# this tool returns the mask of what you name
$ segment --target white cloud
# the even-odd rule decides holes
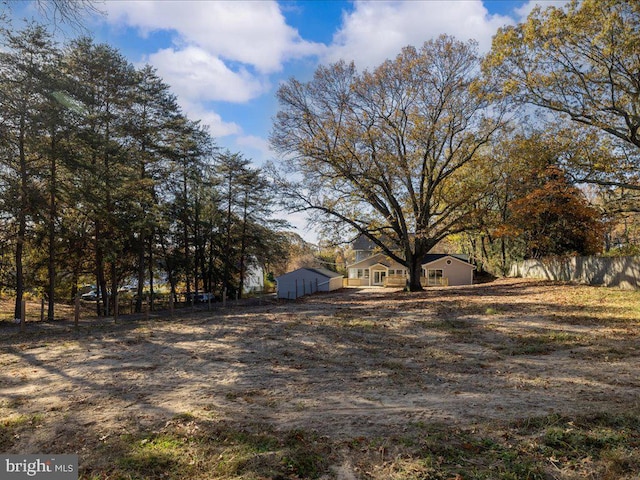
[[[206,108],[200,103],[184,100],[179,98],[179,101],[186,115],[192,120],[196,121],[200,120],[202,124],[209,126],[209,130],[214,138],[240,134],[242,132],[242,128],[234,122],[224,122],[221,116],[213,111]]]
[[[274,151],[271,149],[268,140],[254,135],[241,135],[236,140],[236,144],[241,147],[254,150],[259,153],[263,160],[267,160],[275,155]]]
[[[276,1],[161,1],[124,1],[104,2],[109,15],[109,21],[117,24],[123,22],[144,32],[159,30],[168,30],[176,33],[176,46],[196,45],[213,55],[232,61],[250,65],[262,73],[271,73],[281,70],[284,61],[318,53],[325,47],[315,43],[304,41],[296,30],[287,24]]]
[[[353,12],[344,13],[342,27],[334,36],[332,44],[326,56],[326,61],[333,62],[342,59],[349,61],[354,60],[359,69],[375,67],[387,59],[394,58],[405,45],[421,46],[425,41],[445,33],[465,41],[471,39],[478,41],[480,52],[489,51],[492,37],[500,26],[514,23],[513,18],[497,15],[490,15],[480,0],[461,0],[453,2],[444,0],[422,1],[383,1],[363,0],[355,3]]]
[[[543,10],[544,9],[551,6],[558,7],[562,7],[568,3],[569,3],[569,0],[530,0],[519,8],[515,9],[515,13],[518,17],[518,21],[522,22],[526,20],[527,16],[531,13],[536,6],[540,6]]]
[[[189,46],[182,50],[164,49],[149,55],[147,59],[149,63],[156,67],[162,78],[171,85],[173,90],[179,97],[189,99],[199,99],[203,101],[216,101],[245,102],[262,94],[270,87],[267,83],[258,79],[241,67],[237,72],[230,70],[223,61],[199,47]]]
[[[209,109],[206,103],[216,101],[246,103],[266,93],[271,87],[268,76],[281,71],[287,60],[313,55],[325,50],[327,46],[302,40],[297,30],[288,25],[276,1],[224,1],[130,0],[105,2],[104,7],[108,15],[108,22],[115,28],[130,27],[137,29],[139,36],[146,37],[151,33],[161,31],[169,33],[173,45],[145,55],[144,61],[153,65],[166,83],[170,85],[184,111],[190,118],[203,120],[215,137],[238,136],[236,143],[266,154],[268,150],[267,141],[258,138],[244,135],[241,127],[233,122],[225,122],[219,114]]]
[[[297,234],[301,236],[306,241],[310,243],[317,244],[318,242],[318,234],[314,228],[309,223],[308,214],[303,212],[298,212],[294,213],[286,213],[283,218],[289,222]]]

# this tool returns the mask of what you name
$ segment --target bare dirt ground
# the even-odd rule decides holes
[[[344,450],[359,439],[398,438],[417,425],[446,425],[450,429],[489,430],[498,438],[514,422],[553,415],[570,417],[640,410],[640,308],[635,322],[629,320],[629,306],[623,311],[610,304],[604,289],[512,279],[468,287],[434,288],[418,295],[380,289],[349,289],[293,302],[185,314],[174,319],[86,324],[78,331],[62,324],[35,326],[23,335],[10,325],[0,326],[0,419],[6,427],[0,448],[12,453],[80,453],[81,473],[88,478],[139,478],[108,476],[110,459],[101,448],[113,438],[159,431],[174,419],[202,419],[249,428],[256,425],[273,432],[312,432],[314,438],[344,447],[317,476],[344,479],[376,477],[370,467],[367,474]],[[10,430],[11,419],[28,418],[27,424]],[[578,478],[569,474],[539,478]],[[287,478],[266,475],[245,478]],[[400,476],[395,478],[441,478]]]

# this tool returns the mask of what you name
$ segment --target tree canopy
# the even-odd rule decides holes
[[[336,228],[366,235],[388,255],[409,268],[411,290],[420,290],[421,260],[430,249],[446,236],[469,228],[477,215],[473,200],[484,194],[487,179],[479,152],[504,121],[495,104],[491,106],[486,85],[478,81],[479,61],[474,42],[464,43],[447,36],[426,42],[421,48],[405,47],[394,60],[388,60],[372,71],[357,72],[354,65],[343,62],[319,67],[311,81],[304,83],[292,79],[280,87],[277,94],[280,105],[271,137],[272,146],[283,155],[290,171],[297,173],[298,181],[292,175],[280,176],[279,187],[291,210],[319,212],[325,222],[333,222]],[[389,238],[392,244],[386,243],[381,238]]]
[[[594,128],[623,144],[633,147],[632,151],[611,143],[607,149],[583,154],[583,161],[589,161],[589,170],[606,173],[608,164],[633,164],[630,178],[587,176],[584,180],[634,189],[640,189],[634,174],[640,165],[640,40],[640,3],[635,0],[573,0],[565,8],[536,8],[524,23],[500,29],[494,39],[492,49],[484,63],[484,70],[487,75],[499,81],[503,93],[518,102],[534,105],[564,115],[579,124]],[[615,167],[607,173],[621,171]]]
[[[75,297],[81,284],[95,283],[102,297],[98,312],[108,314],[114,307],[114,297],[124,284],[137,284],[136,309],[140,311],[143,297],[153,298],[156,281],[168,282],[172,293],[202,291],[242,295],[243,279],[250,263],[275,263],[265,244],[282,253],[281,243],[287,241],[279,232],[285,225],[271,219],[272,196],[269,183],[261,170],[249,167],[249,159],[237,164],[233,179],[226,182],[224,162],[208,129],[184,116],[168,86],[151,66],[135,67],[114,48],[87,38],[76,38],[60,48],[42,25],[31,24],[21,31],[2,29],[0,40],[0,243],[0,288],[16,292],[15,317],[19,318],[23,295],[28,292],[44,293],[49,302],[48,318],[54,318],[53,301]],[[228,245],[241,246],[230,253]],[[224,192],[229,207],[221,199]]]
[[[564,255],[569,254],[592,255],[601,252],[604,239],[604,227],[598,211],[589,205],[583,193],[569,182],[563,171],[555,165],[550,165],[530,172],[523,180],[521,195],[508,204],[509,214],[506,222],[502,226],[502,234],[519,237],[524,245],[524,258],[539,258],[552,255]]]

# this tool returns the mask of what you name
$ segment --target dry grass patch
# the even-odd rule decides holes
[[[526,280],[507,280],[461,288],[435,288],[416,294],[384,290],[346,290],[287,303],[195,313],[150,321],[121,319],[121,323],[85,323],[77,332],[64,322],[33,326],[24,335],[8,322],[0,326],[0,450],[12,453],[79,453],[82,479],[197,479],[218,480],[298,479],[571,480],[575,479],[636,480],[640,465],[640,382],[637,371],[640,360],[640,293]]]

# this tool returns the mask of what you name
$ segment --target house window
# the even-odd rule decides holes
[[[404,269],[390,269],[389,271],[389,275],[393,275],[406,277],[406,270]]]
[[[365,278],[369,278],[369,269],[350,269],[349,272],[349,278],[356,278],[360,279]]]
[[[443,270],[439,269],[429,269],[428,272],[428,285],[441,285],[442,283],[443,274]]]
[[[352,279],[356,279],[369,278],[369,269],[358,269],[352,268],[354,269],[349,269],[349,278]]]

